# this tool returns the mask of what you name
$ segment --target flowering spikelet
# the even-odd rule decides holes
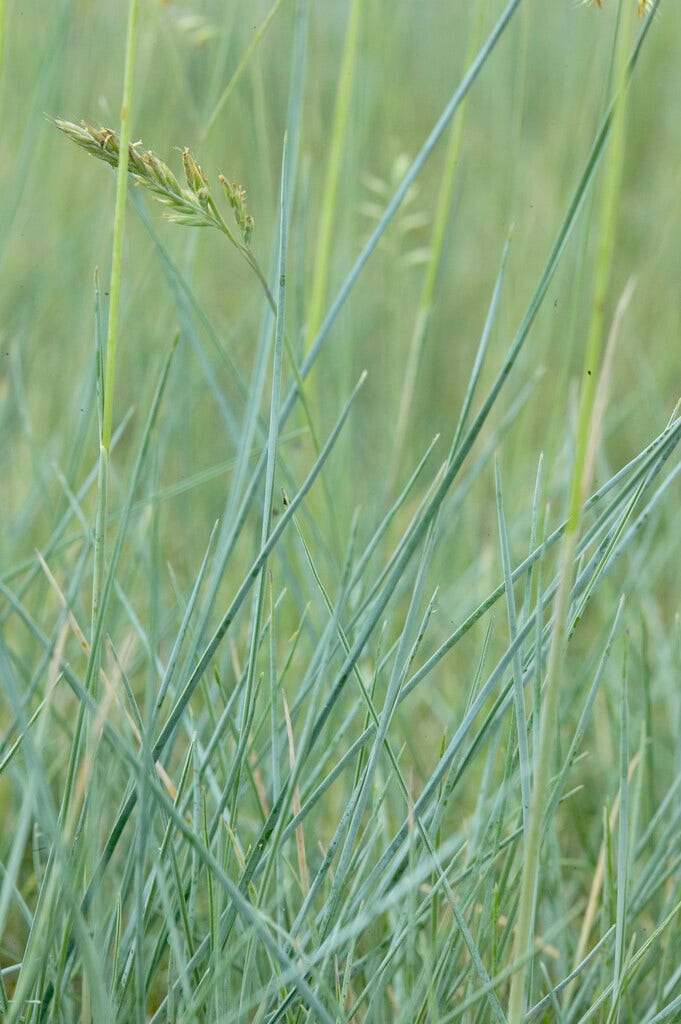
[[[187,184],[189,189],[197,194],[202,189],[208,189],[208,182],[200,166],[196,161],[188,148],[185,147],[183,151],[183,162]]]
[[[239,186],[229,185],[224,177],[220,176],[244,243],[238,241],[227,226],[212,197],[208,180],[202,169],[188,148],[183,149],[182,157],[187,188],[182,187],[171,169],[150,150],[143,150],[140,141],[129,145],[128,171],[135,183],[150,191],[155,199],[165,207],[164,216],[173,222],[195,226],[214,226],[227,235],[234,244],[246,254],[254,224],[252,216],[247,212],[245,191]],[[107,128],[96,128],[84,121],[79,125],[60,119],[54,119],[56,127],[83,149],[112,166],[117,168],[120,154],[120,140],[115,132]]]
[[[234,213],[235,219],[246,245],[248,245],[254,224],[252,216],[247,212],[246,197],[246,192],[241,186],[230,182],[226,179],[224,175],[220,175],[219,179],[225,191],[229,203]]]

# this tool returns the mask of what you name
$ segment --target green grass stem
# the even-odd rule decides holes
[[[620,2],[621,24],[617,35],[615,64],[616,70],[617,96],[612,117],[612,135],[606,161],[591,319],[583,370],[578,418],[576,447],[571,473],[567,526],[563,544],[559,586],[556,598],[552,638],[545,679],[536,779],[533,789],[525,856],[523,860],[518,921],[515,942],[515,956],[518,961],[529,951],[538,886],[544,811],[547,803],[549,781],[552,773],[558,705],[562,685],[569,611],[569,599],[575,572],[575,558],[588,481],[585,477],[589,444],[596,444],[598,439],[592,436],[592,419],[611,271],[617,219],[620,200],[625,131],[625,101],[628,76],[628,57],[633,16],[623,11]],[[527,962],[523,961],[512,980],[508,1012],[509,1024],[521,1024],[526,1006]]]
[[[115,204],[106,346],[101,444],[108,456],[110,452],[113,412],[122,268],[123,244],[128,177],[129,146],[131,137],[130,125],[132,106],[138,27],[138,0],[129,0],[123,91],[120,115],[120,153],[116,181],[116,197]]]

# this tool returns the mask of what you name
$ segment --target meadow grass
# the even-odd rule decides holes
[[[681,425],[678,397],[678,137],[667,97],[678,87],[681,16],[671,4],[608,0],[593,7],[520,0],[390,5],[381,0],[173,5],[57,2],[47,11],[35,0],[18,8],[0,3],[0,99],[6,144],[0,155],[0,246],[2,382],[0,632],[0,1017],[15,1022],[402,1022],[659,1024],[681,1020],[681,644],[676,563]]]

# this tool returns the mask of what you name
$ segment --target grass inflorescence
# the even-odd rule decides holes
[[[239,185],[230,182],[221,174],[219,178],[235,220],[239,235],[238,241],[220,213],[203,170],[187,147],[182,150],[182,159],[186,184],[182,186],[170,168],[150,150],[143,150],[140,141],[128,145],[128,173],[136,184],[149,191],[156,200],[164,206],[163,216],[173,222],[195,227],[217,227],[240,249],[248,249],[255,222],[247,207],[245,190]],[[120,156],[120,140],[115,131],[104,127],[96,128],[84,121],[78,124],[58,118],[53,122],[61,132],[87,152],[113,167],[118,167]]]

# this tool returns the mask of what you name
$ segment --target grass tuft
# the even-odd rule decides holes
[[[123,22],[117,5],[0,3],[0,97],[8,143],[0,157],[0,431],[0,489],[0,1017],[9,1024],[649,1024],[677,1021],[681,1007],[681,723],[677,504],[681,472],[674,261],[679,143],[663,97],[674,93],[681,9],[669,5],[663,34],[658,2],[538,7],[535,0],[480,0],[462,5],[270,0],[257,25],[231,0],[217,8],[200,0],[190,16],[129,1],[119,130],[56,119],[58,131],[116,173],[115,205],[102,200],[101,176],[84,177],[76,205],[69,155],[41,114],[51,102],[89,110],[95,82],[104,124],[116,124]],[[186,147],[167,163],[131,136],[132,123],[157,139],[201,138],[201,161]],[[171,222],[216,231],[156,232],[149,195]],[[224,165],[227,136],[231,177],[210,171]],[[235,248],[248,272],[230,273]]]

